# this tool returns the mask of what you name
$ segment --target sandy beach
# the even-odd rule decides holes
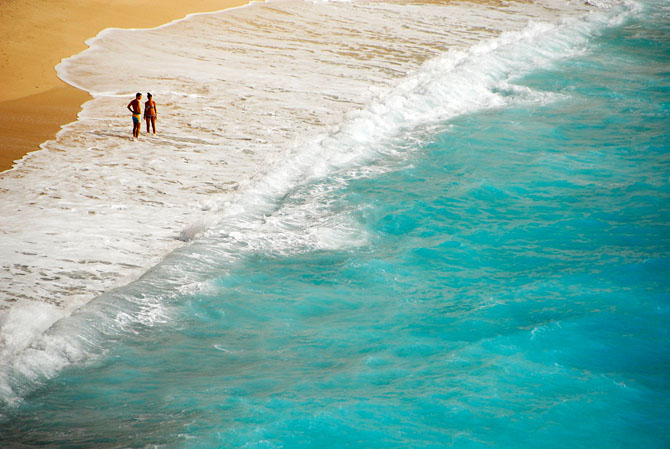
[[[79,113],[53,123],[63,128],[0,176],[0,447],[148,447],[295,448],[475,446],[563,449],[567,447],[668,447],[657,428],[670,428],[658,399],[665,397],[670,351],[662,343],[669,327],[667,268],[670,253],[669,128],[667,88],[667,0],[635,0],[606,8],[565,0],[497,1],[409,0],[316,1],[282,0],[188,16],[154,28],[108,28],[67,51],[44,65],[91,98],[69,88],[25,86],[25,95],[4,99],[11,114],[25,113],[18,137],[35,134],[43,116]],[[132,137],[128,103],[136,92],[151,92],[158,106],[157,130]]]
[[[151,28],[181,18],[191,13],[216,11],[246,4],[247,0],[193,0],[186,2],[175,0],[164,0],[159,3],[151,0],[122,0],[111,2],[104,0],[37,0],[21,2],[10,0],[0,0],[0,41],[4,42],[0,56],[0,81],[3,87],[0,91],[0,172],[10,169],[15,161],[32,151],[38,150],[41,143],[54,137],[61,126],[75,120],[81,106],[89,97],[87,93],[70,86],[59,79],[54,68],[62,59],[78,53],[86,48],[85,41],[107,28]]]

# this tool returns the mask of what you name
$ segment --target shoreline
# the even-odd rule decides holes
[[[41,144],[54,138],[63,126],[76,120],[83,104],[91,98],[88,93],[70,85],[58,78],[55,67],[61,60],[79,53],[87,48],[85,41],[96,36],[106,28],[154,28],[183,18],[190,14],[213,12],[247,5],[251,0],[192,0],[185,4],[177,0],[164,0],[159,8],[154,8],[155,3],[150,0],[123,0],[112,3],[101,0],[63,0],[53,1],[41,0],[27,4],[0,0],[3,13],[0,19],[0,38],[5,44],[0,56],[0,81],[3,88],[0,92],[0,174],[12,169],[27,154],[39,150]]]
[[[509,31],[526,45],[542,31],[528,23],[542,18],[557,23],[577,11],[560,0],[539,0],[540,4],[512,3],[506,6],[443,2],[414,5],[327,3],[306,7],[302,1],[255,5],[230,9],[216,16],[203,14],[168,26],[142,30],[107,29],[89,50],[60,66],[62,77],[99,95],[85,104],[79,118],[13,169],[0,175],[3,269],[0,278],[0,357],[12,362],[0,371],[0,389],[4,388],[2,376],[9,378],[14,369],[41,369],[40,361],[55,361],[51,372],[56,372],[74,360],[69,339],[57,339],[67,346],[40,346],[46,330],[78,325],[83,315],[68,318],[98,297],[88,311],[120,309],[111,318],[124,333],[129,320],[169,319],[163,306],[177,292],[197,292],[232,264],[269,249],[271,254],[337,249],[333,244],[341,237],[354,246],[366,243],[347,215],[333,217],[332,195],[351,172],[365,176],[379,173],[373,161],[389,157],[393,168],[406,145],[394,139],[416,128],[418,141],[423,141],[423,130],[437,128],[446,120],[482,108],[499,107],[497,84],[509,71],[538,64],[531,51],[521,62],[510,58],[511,50],[496,52],[502,33]],[[149,84],[163,110],[159,135],[136,140],[130,138],[130,121],[123,109],[137,84]],[[220,262],[192,251],[212,238]],[[143,288],[160,278],[160,291],[144,297]],[[329,178],[326,185],[313,191],[313,181]],[[486,39],[486,51],[468,51]]]

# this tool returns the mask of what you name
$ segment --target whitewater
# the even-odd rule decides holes
[[[441,447],[663,447],[667,440],[667,334],[668,186],[667,145],[667,3],[542,0],[535,2],[270,2],[209,14],[198,14],[149,30],[108,29],[87,42],[89,49],[58,64],[59,77],[92,95],[74,122],[0,178],[0,427],[0,445],[11,447]],[[125,107],[136,92],[151,92],[159,108],[158,133],[130,140],[131,119]]]
[[[365,142],[382,139],[428,116],[434,121],[468,111],[501,105],[501,96],[489,91],[511,67],[491,67],[499,73],[481,74],[468,57],[486,61],[488,53],[509,41],[531,41],[568,16],[580,16],[594,8],[560,1],[506,4],[501,7],[467,3],[432,4],[280,2],[250,6],[213,14],[195,15],[152,30],[106,30],[87,43],[91,48],[62,62],[56,69],[61,78],[95,97],[84,105],[77,121],[64,127],[58,136],[0,178],[3,256],[0,283],[0,355],[9,361],[52,324],[106,291],[129,283],[174,250],[228,216],[268,207],[303,178],[323,175],[352,158],[365,157]],[[152,92],[161,112],[158,136],[143,134],[139,142],[129,141],[127,105],[136,91]],[[446,85],[432,98],[423,91],[464,62],[471,65],[456,75],[459,89]],[[549,46],[570,46],[546,51],[576,51],[569,42],[550,42]]]

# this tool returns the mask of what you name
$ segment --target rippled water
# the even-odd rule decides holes
[[[284,46],[224,41],[210,49],[208,33],[196,33],[205,42],[183,57],[195,66],[228,53],[247,55],[260,51],[311,59],[308,67],[320,67],[307,97],[278,90],[269,99],[282,107],[250,108],[267,127],[288,123],[291,135],[259,134],[265,140],[231,144],[224,137],[238,121],[216,122],[216,114],[183,114],[200,107],[231,108],[229,98],[183,97],[171,104],[180,114],[164,121],[175,143],[145,141],[119,144],[116,161],[135,144],[135,157],[197,157],[190,188],[165,189],[163,205],[129,205],[130,217],[157,227],[170,201],[196,201],[195,215],[174,204],[184,219],[163,231],[166,242],[196,217],[195,237],[135,282],[100,296],[11,354],[11,366],[3,368],[3,444],[96,447],[658,447],[668,445],[668,273],[670,250],[668,130],[668,8],[663,2],[620,5],[556,25],[545,8],[519,4],[502,7],[455,5],[468,19],[456,18],[451,6],[383,4],[284,4],[236,10],[234,15],[198,16],[218,27],[286,42]],[[265,57],[253,60],[268,70],[256,79],[231,66],[215,88],[203,69],[189,72],[191,88],[236,92],[227,82],[236,76],[265,93],[282,84]],[[442,40],[446,20],[484,22],[498,26],[448,47]],[[166,159],[149,171],[127,163],[146,188],[167,184],[147,181],[181,169]],[[331,23],[366,43],[314,43]],[[210,162],[237,152],[242,165],[233,179]],[[239,180],[235,191],[206,193],[204,185],[219,178]],[[356,48],[355,63],[321,82],[338,64],[344,48]],[[102,81],[95,81],[100,97],[86,107],[103,109],[115,101]],[[175,142],[199,126],[201,142]],[[156,30],[158,43],[178,34],[167,27]],[[306,34],[292,40],[278,38],[297,26]],[[85,55],[66,70],[86,70]],[[75,126],[91,126],[86,115]],[[110,44],[123,46],[110,31]],[[356,17],[369,28],[349,24]],[[397,64],[400,74],[386,73]],[[248,101],[266,101],[255,94]]]

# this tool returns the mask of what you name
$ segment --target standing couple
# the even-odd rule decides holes
[[[127,106],[127,109],[132,113],[133,127],[133,137],[138,139],[140,131],[141,123],[140,119],[141,115],[141,106],[140,101],[142,97],[142,93],[137,93],[135,99],[130,102]],[[146,120],[148,134],[150,131],[150,125],[152,126],[154,135],[156,132],[155,124],[157,116],[157,111],[156,104],[152,99],[152,93],[147,93],[148,100],[145,103],[145,108],[144,117]]]

